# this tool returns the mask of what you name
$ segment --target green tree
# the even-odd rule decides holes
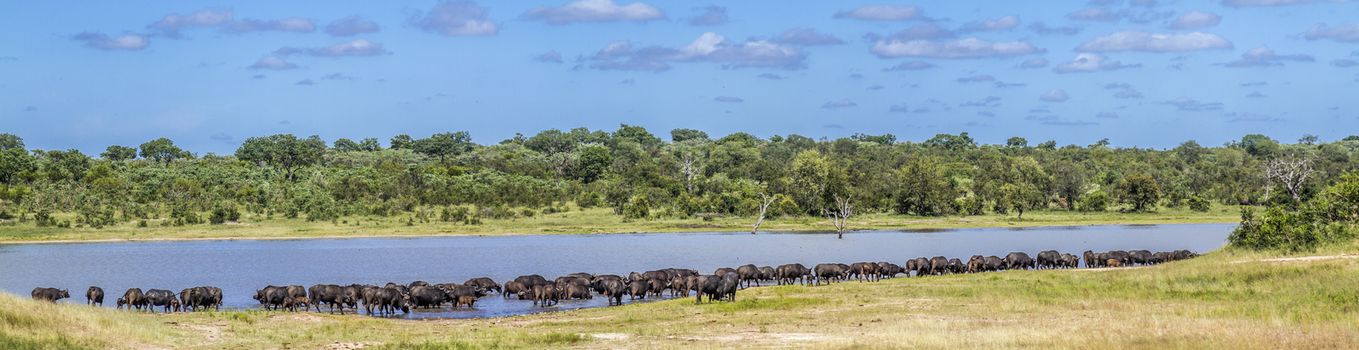
[[[0,133],[0,151],[15,149],[19,149],[21,150],[25,149],[25,145],[21,137],[13,134],[5,133]]]
[[[265,137],[255,137],[249,138],[236,150],[236,157],[241,160],[259,164],[266,164],[277,168],[285,173],[285,178],[289,180],[295,180],[294,172],[295,168],[311,165],[320,162],[327,147],[324,141],[317,136],[312,136],[305,139],[299,139],[295,136],[290,134],[277,134]]]
[[[700,130],[681,128],[671,130],[671,138],[673,143],[679,143],[691,140],[701,140],[705,141],[710,140],[708,134],[705,132]]]
[[[438,158],[441,163],[448,158],[463,154],[471,151],[475,146],[471,140],[470,134],[464,131],[435,134],[428,138],[415,141],[414,148],[415,151],[428,156]]]
[[[162,163],[168,164],[177,159],[189,158],[189,153],[174,145],[173,141],[167,138],[158,138],[139,145],[141,157],[147,159]]]
[[[1006,146],[1010,148],[1028,148],[1028,140],[1022,137],[1014,136],[1016,137],[1010,137],[1006,142]]]
[[[1000,187],[1000,204],[1007,209],[1016,211],[1018,219],[1022,220],[1022,216],[1026,210],[1031,210],[1037,208],[1034,203],[1041,203],[1043,199],[1042,193],[1037,187],[1030,183],[1007,183]]]
[[[938,159],[931,156],[912,157],[897,173],[896,212],[903,214],[912,214],[924,216],[934,216],[948,214],[956,192]]]
[[[405,134],[401,134],[393,137],[389,140],[389,147],[392,149],[414,149],[415,140],[410,136]]]
[[[1154,208],[1160,197],[1161,191],[1159,184],[1151,176],[1138,174],[1126,177],[1118,186],[1119,198],[1121,203],[1133,206],[1132,210],[1138,212],[1150,210]]]
[[[115,161],[124,161],[136,158],[137,154],[137,150],[131,147],[116,145],[109,145],[106,149],[100,156],[106,160]]]
[[[808,210],[808,214],[818,214],[820,210],[827,209],[834,202],[832,198],[842,194],[847,176],[844,170],[838,167],[834,161],[815,150],[808,150],[800,153],[794,158],[790,166],[789,175],[791,179],[790,193],[800,207]]]

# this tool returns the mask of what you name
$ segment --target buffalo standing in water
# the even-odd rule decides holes
[[[622,305],[622,298],[627,292],[626,286],[621,279],[605,279],[600,281],[600,289],[604,290],[601,292],[608,300],[608,306],[618,305]]]
[[[501,293],[502,289],[500,285],[490,278],[486,277],[478,277],[467,280],[462,285],[476,287],[484,291],[489,292]]]
[[[270,285],[261,290],[257,290],[253,298],[259,302],[266,310],[275,310],[283,308],[287,302],[288,296],[287,289],[288,288]]]
[[[326,304],[329,308],[330,313],[334,313],[337,306],[339,307],[339,313],[343,315],[345,306],[348,302],[346,298],[345,288],[331,284],[317,284],[309,288],[309,294],[308,298],[317,312],[320,312],[321,304]]]
[[[779,285],[798,283],[798,284],[802,284],[806,282],[806,276],[811,272],[804,265],[797,263],[793,264],[789,264],[781,265],[776,269],[775,274],[778,280]]]
[[[758,282],[760,274],[759,269],[757,266],[750,264],[738,266],[736,272],[741,282],[748,288],[753,280],[758,287]]]
[[[816,265],[813,269],[813,274],[815,278],[815,285],[819,285],[823,282],[829,284],[839,279],[843,279],[848,274],[849,270],[847,265],[835,263],[824,263]]]
[[[550,284],[544,284],[542,285],[536,285],[533,287],[534,305],[542,307],[548,307],[557,304],[560,299],[558,288],[554,285]]]
[[[401,289],[393,287],[373,288],[370,294],[365,295],[365,306],[370,315],[380,316],[390,316],[395,315],[396,310],[400,309],[404,313],[409,313],[410,306],[409,299],[402,293]],[[378,315],[374,314],[373,307],[377,307]]]
[[[33,300],[45,301],[54,303],[58,300],[70,297],[69,292],[63,289],[47,288],[40,287],[34,289],[31,293]]]
[[[103,301],[105,293],[103,289],[99,287],[95,286],[91,286],[87,291],[86,295],[87,301],[87,305],[95,305],[102,306]]]

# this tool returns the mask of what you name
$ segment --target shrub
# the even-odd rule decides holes
[[[630,219],[641,219],[649,217],[651,204],[649,199],[645,196],[639,196],[634,196],[624,205],[623,212],[624,217]]]
[[[1341,177],[1341,182],[1326,189],[1321,195],[1314,197],[1300,206],[1282,205],[1271,206],[1258,215],[1252,210],[1243,207],[1241,224],[1228,237],[1231,246],[1252,249],[1275,249],[1291,251],[1309,251],[1320,245],[1353,241],[1359,228],[1359,196],[1359,173],[1347,173]]]
[[[1191,197],[1187,200],[1187,204],[1189,208],[1193,211],[1198,212],[1208,212],[1211,208],[1210,202],[1196,195]]]
[[[1101,212],[1105,211],[1108,205],[1109,199],[1108,195],[1103,190],[1095,190],[1080,197],[1077,202],[1077,210],[1084,212]]]

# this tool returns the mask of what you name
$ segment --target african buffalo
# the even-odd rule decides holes
[[[257,290],[253,298],[259,302],[266,310],[275,310],[283,308],[287,302],[288,296],[286,287],[282,287],[270,285],[261,290]]]
[[[308,298],[316,311],[319,312],[322,304],[326,304],[329,308],[330,313],[334,313],[337,306],[340,308],[340,314],[344,314],[344,307],[346,303],[346,296],[345,289],[339,285],[327,284],[318,284],[310,287]]]
[[[86,295],[87,299],[87,305],[95,305],[102,306],[103,301],[105,293],[103,289],[96,286],[92,286],[88,288]]]
[[[747,288],[753,280],[758,287],[758,282],[760,274],[759,269],[757,266],[751,264],[748,264],[737,267],[736,272],[741,282],[744,283]]]
[[[628,292],[626,284],[620,279],[604,279],[599,281],[599,287],[602,291],[601,294],[605,296],[609,306],[618,305],[622,305],[622,297]]]
[[[33,300],[45,301],[54,303],[58,300],[70,297],[69,292],[63,289],[49,288],[39,287],[34,289],[31,293]]]
[[[143,291],[139,288],[130,288],[125,292],[123,297],[119,299],[119,308],[125,304],[129,310],[134,308],[141,311],[146,305],[146,300]]]
[[[477,287],[484,291],[500,293],[502,291],[501,286],[491,279],[487,277],[478,277],[467,280],[462,285]]]
[[[164,312],[169,312],[173,310],[174,304],[178,301],[174,293],[168,290],[158,289],[148,289],[145,294],[149,311],[154,312],[154,307],[163,307]]]
[[[930,258],[929,263],[929,274],[936,275],[941,275],[945,274],[949,271],[948,266],[949,262],[948,258],[941,256],[938,256]]]
[[[1033,259],[1026,253],[1020,252],[1010,252],[1005,258],[1006,269],[1026,269],[1033,268],[1035,264]]]
[[[793,284],[795,280],[800,284],[805,282],[806,278],[810,271],[803,265],[798,263],[781,265],[777,268],[775,273],[778,280],[778,285],[789,284]]]
[[[1039,269],[1056,269],[1061,259],[1061,254],[1054,250],[1046,250],[1038,253],[1036,257],[1036,267]]]
[[[844,279],[850,271],[847,265],[835,263],[823,263],[816,265],[813,269],[813,276],[815,279],[815,286],[824,283],[828,284],[840,279]]]

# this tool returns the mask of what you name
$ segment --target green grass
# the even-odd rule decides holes
[[[0,243],[54,242],[71,241],[193,239],[273,239],[343,237],[455,235],[565,234],[708,231],[748,231],[754,220],[748,217],[726,217],[707,220],[696,218],[662,218],[643,220],[626,220],[607,209],[595,208],[516,219],[486,220],[480,226],[438,222],[418,223],[408,227],[406,216],[392,217],[345,217],[335,222],[309,222],[299,219],[270,219],[248,216],[239,223],[220,225],[164,226],[152,219],[150,227],[140,228],[133,222],[97,229],[86,227],[69,228],[37,227],[30,223],[11,223],[0,225]],[[864,230],[897,229],[939,229],[985,227],[1017,227],[1116,224],[1225,223],[1239,222],[1239,208],[1231,206],[1218,206],[1208,212],[1200,213],[1181,208],[1163,208],[1155,212],[1144,213],[1041,211],[1026,213],[1023,220],[1003,215],[925,217],[885,214],[872,214],[851,218],[851,229]],[[833,229],[823,217],[788,217],[769,220],[761,227],[761,231],[827,231]]]
[[[253,311],[163,315],[148,315],[70,305],[56,306],[0,295],[0,348],[322,348],[342,345],[400,349],[559,348],[732,348],[801,347],[836,348],[1133,348],[1200,349],[1346,348],[1359,343],[1359,259],[1271,261],[1278,253],[1220,251],[1195,259],[1153,267],[1094,270],[1027,271],[892,279],[874,283],[848,282],[819,287],[793,286],[762,287],[740,291],[737,301],[695,305],[692,298],[611,307],[490,319],[413,321],[378,319],[365,316]],[[1314,254],[1359,254],[1359,243],[1327,248]]]

